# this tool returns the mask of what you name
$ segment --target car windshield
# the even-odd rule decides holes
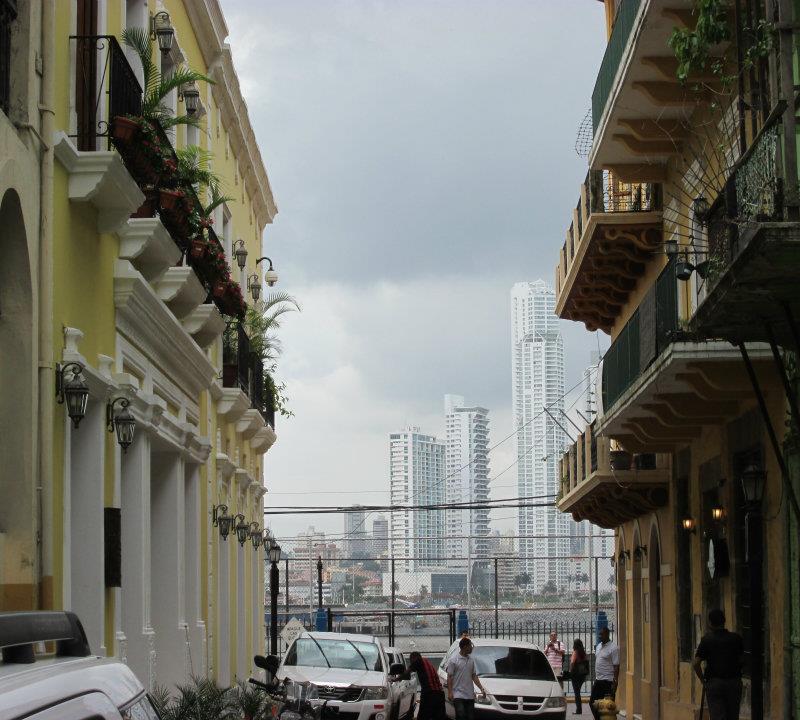
[[[476,667],[476,671],[479,676],[489,676],[550,681],[555,681],[555,676],[545,656],[540,650],[527,648],[503,646],[475,646],[472,653],[472,657]]]
[[[284,662],[284,666],[298,666],[329,667],[346,669],[383,671],[383,666],[378,646],[374,643],[369,642],[351,641],[347,639],[313,638],[299,638],[287,654]]]

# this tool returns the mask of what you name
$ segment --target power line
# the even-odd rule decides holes
[[[292,515],[315,514],[339,514],[353,512],[362,512],[359,510],[344,510],[340,508],[325,508],[321,509],[309,507],[308,509],[302,510],[292,510],[264,511],[264,515]],[[478,504],[458,509],[481,509],[504,508],[539,507],[555,507],[555,502],[530,503],[520,502],[507,503],[490,506],[483,504]],[[396,506],[388,510],[372,510],[368,512],[415,511],[439,511],[447,509],[446,505],[440,506]]]

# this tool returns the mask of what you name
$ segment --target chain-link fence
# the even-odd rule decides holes
[[[456,612],[465,609],[470,631],[476,635],[525,639],[541,645],[552,627],[585,640],[587,649],[592,647],[598,611],[613,628],[615,617],[615,569],[609,557],[570,556],[534,558],[508,554],[485,558],[395,558],[367,554],[341,556],[334,545],[285,544],[280,569],[277,622],[279,631],[290,618],[298,618],[308,629],[314,627],[317,607],[325,608],[331,630],[373,634],[405,651],[416,649],[432,657],[445,653],[459,627]],[[564,636],[570,647],[574,638]]]

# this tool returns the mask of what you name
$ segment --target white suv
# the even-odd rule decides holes
[[[158,716],[139,681],[126,665],[92,656],[85,634],[76,615],[65,612],[0,612],[0,647],[3,653],[0,668],[0,720],[130,720],[158,720]],[[55,640],[56,648],[55,656],[39,657],[34,654],[34,645]]]
[[[398,720],[400,708],[414,709],[409,697],[410,687],[398,692],[389,676],[403,672],[405,668],[390,665],[385,649],[375,636],[326,632],[304,632],[295,640],[286,653],[276,673],[277,680],[309,684],[320,700],[342,720]]]

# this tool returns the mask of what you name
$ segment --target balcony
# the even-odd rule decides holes
[[[740,403],[752,399],[749,383],[738,349],[725,341],[698,342],[695,335],[680,329],[677,310],[677,280],[674,269],[674,262],[670,261],[605,354],[602,364],[602,390],[595,432],[616,440],[627,451],[642,453],[669,453],[700,436],[703,426],[720,424],[728,417],[737,416]],[[769,373],[769,350],[763,346],[752,347],[751,357],[759,373]]]
[[[595,171],[589,173],[581,188],[581,192],[556,269],[556,312],[561,318],[583,322],[590,331],[600,329],[609,333],[617,318],[653,256],[662,246],[661,186],[657,184],[637,183],[621,183],[609,172]]]
[[[698,102],[698,94],[692,85],[680,85],[676,77],[677,62],[667,43],[676,26],[690,27],[694,21],[692,0],[621,0],[592,95],[592,115],[594,138],[589,160],[591,168],[611,169],[624,182],[663,180],[667,160],[677,154],[680,144],[687,131],[681,121]],[[701,80],[713,91],[714,77],[692,77]]]
[[[224,250],[212,229],[204,226],[201,201],[192,187],[179,187],[176,172],[179,163],[170,138],[159,124],[141,121],[142,88],[115,36],[70,36],[75,49],[76,76],[75,89],[76,128],[70,138],[73,148],[57,148],[58,156],[71,173],[70,197],[74,200],[92,202],[98,209],[98,231],[130,234],[131,224],[148,218],[161,222],[178,251],[178,266],[189,265],[206,291],[206,303],[215,305],[223,316],[242,316],[246,307],[239,287],[229,279]],[[171,255],[165,248],[158,248],[159,258]],[[153,243],[149,244],[148,258],[153,259]],[[148,279],[159,274],[153,270]]]
[[[797,288],[797,280],[800,269],[800,221],[789,219],[789,211],[784,203],[784,193],[796,185],[797,180],[787,179],[783,171],[783,129],[780,120],[783,108],[778,106],[753,143],[733,168],[722,192],[712,206],[706,228],[708,256],[698,258],[697,292],[697,307],[689,326],[702,337],[723,338],[733,343],[775,341],[778,345],[794,347],[800,315],[800,294]]]
[[[561,489],[556,507],[562,512],[570,513],[576,521],[588,520],[601,527],[612,528],[665,505],[669,496],[670,456],[663,454],[644,454],[634,455],[620,451],[612,451],[610,439],[594,435],[594,425],[589,425],[560,461]]]
[[[263,362],[259,354],[251,350],[251,342],[241,322],[229,322],[223,334],[223,388],[239,389],[249,400],[247,407],[257,411],[263,420],[274,430],[275,424],[274,391],[272,378],[264,369]]]

